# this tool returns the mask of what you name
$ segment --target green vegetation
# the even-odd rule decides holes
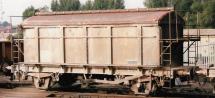
[[[82,6],[82,10],[90,10],[94,9],[93,3],[95,3],[93,1],[90,0],[86,1],[87,2],[83,5]]]
[[[111,9],[124,9],[125,8],[124,4],[124,0],[109,0],[109,4],[108,8]]]
[[[167,7],[168,5],[168,4],[167,0],[145,0],[144,5],[149,8],[154,8],[163,7]]]
[[[82,5],[80,4],[79,0],[52,0],[51,6],[51,10],[54,11],[65,11],[80,10],[99,10],[114,9],[123,9],[125,8],[124,4],[124,0],[90,0],[86,1],[86,3]]]
[[[124,9],[125,8],[124,4],[124,0],[94,0],[93,5],[92,5],[94,10],[98,10],[105,9],[103,10],[108,9]],[[86,10],[88,10],[87,8]]]
[[[197,17],[198,15],[199,25],[200,27],[205,28],[215,28],[215,0],[145,0],[144,5],[149,8],[167,7],[175,6],[175,8],[178,12],[186,21],[186,19],[189,21],[185,22],[190,25],[192,26],[190,27],[196,28],[198,26],[197,23]]]
[[[79,0],[52,0],[51,6],[51,10],[54,11],[70,11],[79,10],[81,5]]]
[[[209,2],[203,5],[204,10],[203,11],[200,18],[203,20],[201,21],[203,26],[206,27],[211,28],[215,28],[215,0],[209,0],[212,2]]]
[[[23,20],[29,17],[33,16],[36,10],[33,6],[32,6],[28,7],[28,8],[24,10],[23,15],[23,17],[24,15]]]
[[[49,8],[53,11],[68,11],[85,10],[98,10],[115,9],[123,9],[125,8],[124,4],[124,0],[90,0],[86,1],[86,3],[82,5],[81,5],[79,0],[52,0],[51,4],[51,8]],[[42,7],[43,8],[36,9],[32,6],[31,6],[26,9],[25,10],[23,13],[23,20],[29,17],[33,16],[36,11],[47,11],[50,9],[46,6]]]

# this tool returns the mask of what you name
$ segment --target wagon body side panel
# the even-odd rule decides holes
[[[61,33],[60,28],[39,28],[39,33],[40,41],[39,39],[40,46],[39,44],[40,54],[40,62],[45,63],[63,63],[62,57],[63,58],[62,46],[63,46],[60,39],[61,37]]]
[[[137,65],[141,65],[141,56],[138,54],[141,54],[140,47],[141,47],[139,43],[140,43],[140,39],[136,38],[139,37],[140,37],[140,33],[138,31],[137,27],[131,27],[127,26],[129,27],[114,27],[112,31],[113,41],[113,64],[124,64]]]
[[[143,59],[143,65],[144,65],[151,66],[149,65],[155,66],[159,66],[160,64],[160,40],[159,42],[160,38],[160,32],[161,34],[159,27],[142,27],[142,33],[143,37],[142,42],[143,51],[142,49],[143,56],[142,61]]]
[[[26,29],[24,34],[25,38],[25,63],[48,63],[58,65],[70,64],[75,65],[81,65],[85,64],[90,65],[103,65],[110,64],[114,66],[126,65],[130,66],[135,65],[139,65],[146,66],[153,65],[160,66],[160,46],[159,42],[160,38],[160,31],[159,26],[146,26],[142,25],[130,25],[112,26],[110,25],[93,27],[93,26],[68,27],[66,26],[62,28],[58,27],[39,27],[32,29]],[[62,38],[65,43],[62,43]]]
[[[33,28],[29,29],[25,29],[24,31],[24,35],[23,33],[24,37],[24,52],[25,50],[24,55],[24,62],[29,63],[31,62],[32,64],[32,62],[37,63],[39,62],[39,56],[38,43],[39,45],[38,40],[38,29],[36,28]]]
[[[66,27],[65,30],[65,53],[66,63],[81,64],[86,64],[87,62],[87,56],[86,49],[87,51],[86,42],[86,33],[84,28],[80,27],[76,28],[72,27]]]
[[[95,27],[93,28],[88,28],[88,54],[89,64],[111,64],[111,42],[110,33],[111,33],[109,29],[110,28],[104,27]]]

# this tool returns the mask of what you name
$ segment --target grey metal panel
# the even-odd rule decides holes
[[[143,65],[148,65],[148,66],[152,65],[156,66],[160,65],[160,40],[159,42],[160,38],[160,28],[158,27],[142,27],[143,39],[142,38],[143,51],[142,49],[143,53]]]
[[[24,52],[25,50],[24,55],[24,62],[38,62],[38,57],[39,59],[38,54],[39,54],[38,51],[38,35],[37,28],[33,29],[25,29],[24,31],[24,35],[23,33],[24,37]]]
[[[114,27],[112,28],[113,42],[113,64],[123,64],[140,65],[141,63],[141,50],[140,52],[141,46],[138,44],[140,43],[140,39],[136,38],[140,36],[140,34],[137,27]]]
[[[88,38],[89,36],[88,41],[88,50],[89,64],[111,64],[111,42],[110,33],[111,33],[109,29],[111,28],[107,28],[101,27],[102,28],[96,27],[98,28],[88,28]]]
[[[77,63],[86,64],[87,62],[86,49],[87,51],[86,44],[86,28],[71,28],[67,27],[66,29],[65,27],[65,53],[66,63]]]
[[[173,12],[173,10],[169,8],[150,9],[146,8],[148,9],[131,9],[113,10],[89,11],[78,11],[58,12],[41,12],[36,15],[38,16],[34,16],[27,19],[21,24],[24,26],[46,26],[65,25],[110,25],[117,24],[115,25],[122,24],[158,24],[160,20],[161,20],[169,13]],[[177,22],[179,23],[183,22],[181,21]]]
[[[55,63],[63,63],[62,58],[63,58],[62,49],[62,44],[63,44],[60,39],[60,37],[62,36],[61,33],[63,32],[59,31],[62,29],[58,28],[39,28],[39,32],[40,40],[39,38],[40,47],[39,45],[40,51],[40,62]]]
[[[110,64],[112,63],[116,65],[126,64],[137,65],[141,65],[141,61],[145,66],[152,65],[159,65],[160,63],[159,52],[160,54],[159,37],[159,27],[146,27],[136,26],[125,26],[113,27],[104,26],[100,27],[64,27],[64,29],[62,32],[62,28],[38,28],[40,37],[39,40],[39,48],[40,54],[33,54],[37,57],[31,58],[33,57],[27,57],[35,60],[30,62],[37,62],[37,58],[39,55],[41,63],[57,63],[78,64],[86,64],[88,59],[90,64]],[[35,44],[28,44],[34,45],[34,49],[37,49],[38,40],[34,40],[31,38],[27,39],[28,40],[35,41]],[[65,43],[65,49],[63,49],[64,46],[61,39],[63,38],[62,33],[64,33]],[[36,38],[37,34],[36,32],[33,36]],[[37,30],[33,29],[33,31],[27,31],[30,32],[34,32]],[[88,46],[86,43],[88,38]],[[26,54],[29,53],[26,49]],[[27,41],[25,45],[28,45]],[[111,36],[111,31],[112,33],[112,39]],[[65,63],[64,60],[64,56],[65,58]],[[33,53],[39,53],[35,52]],[[24,35],[27,36],[29,35]],[[142,47],[141,45],[142,42]],[[65,57],[64,55],[65,52]],[[27,63],[27,58],[26,61]]]

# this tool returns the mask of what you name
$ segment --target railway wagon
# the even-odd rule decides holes
[[[182,67],[183,65],[183,42],[185,38],[183,38],[183,31],[184,21],[172,8],[161,8],[157,9],[137,9],[115,10],[79,11],[53,12],[38,12],[33,16],[27,19],[22,23],[24,46],[24,62],[18,65],[19,71],[25,75],[33,77],[35,86],[41,89],[46,89],[51,86],[53,81],[61,81],[68,82],[75,83],[79,82],[83,86],[89,85],[92,83],[118,84],[130,87],[133,92],[138,93],[150,93],[158,86],[163,86],[167,80],[171,80],[175,74],[185,75],[189,75],[189,68]],[[67,77],[61,78],[66,75]]]

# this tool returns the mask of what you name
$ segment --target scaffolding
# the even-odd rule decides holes
[[[23,62],[24,60],[24,56],[23,43],[23,39],[16,39],[12,38],[11,43],[11,59],[14,65],[18,65],[19,62]]]
[[[197,66],[198,58],[199,58],[198,55],[198,50],[199,52],[198,48],[199,46],[198,41],[200,41],[200,33],[199,24],[200,26],[199,21],[199,13],[196,13],[196,26],[195,24],[197,32],[195,35],[191,34],[190,36],[190,32],[189,32],[192,25],[190,24],[188,20],[189,20],[189,12],[186,19],[187,23],[186,27],[188,31],[187,34],[188,35],[183,35],[186,37],[191,40],[185,41],[187,42],[187,46],[184,51],[183,54],[185,55],[186,52],[187,54],[187,59],[184,63],[185,66]],[[199,38],[197,39],[195,41],[195,38]]]
[[[197,29],[197,34],[195,35],[189,35],[189,33],[188,31],[188,35],[183,35],[181,38],[178,31],[178,18],[177,11],[173,10],[175,11],[175,14],[174,14],[176,18],[175,21],[175,32],[176,34],[174,38],[173,36],[174,31],[172,30],[172,26],[171,24],[173,20],[171,18],[171,13],[169,13],[168,26],[168,36],[164,36],[167,38],[161,38],[160,41],[161,50],[160,54],[161,64],[162,66],[162,63],[165,63],[165,65],[169,65],[170,76],[168,77],[174,77],[173,74],[173,65],[172,60],[173,62],[172,53],[173,55],[172,51],[175,51],[172,48],[174,43],[183,43],[183,45],[186,41],[188,45],[186,49],[184,50],[183,51],[183,55],[184,55],[186,51],[187,53],[188,62],[183,62],[183,67],[184,65],[184,64],[188,64],[188,66],[195,66],[197,65],[198,57],[198,41],[200,41],[200,31],[201,30]],[[189,29],[190,28],[190,24],[189,23],[184,26]],[[170,78],[169,85],[170,83],[169,87],[172,87],[172,82]],[[199,25],[198,17],[198,13],[197,16],[197,25]],[[190,55],[191,53],[195,55]],[[188,21],[187,19],[186,21]],[[174,55],[176,55],[175,53]],[[184,45],[183,46],[184,48]]]
[[[24,61],[24,48],[23,50],[24,41],[21,34],[19,34],[19,30],[17,30],[18,29],[19,29],[17,26],[16,30],[17,31],[13,34],[15,36],[11,36],[11,60],[13,63],[13,65],[20,65],[17,63],[22,62]],[[13,29],[12,18],[21,18],[24,16],[10,16],[11,29]]]

